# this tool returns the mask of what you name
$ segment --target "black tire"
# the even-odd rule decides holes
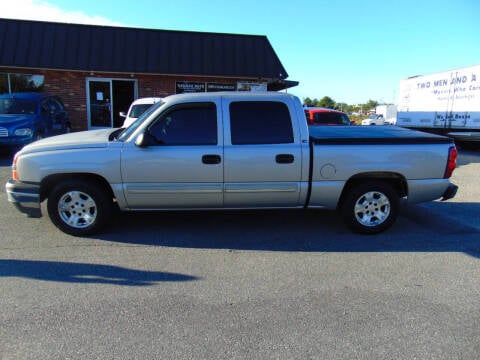
[[[350,188],[343,201],[340,209],[343,220],[352,231],[363,234],[376,234],[386,230],[393,225],[398,215],[399,203],[399,195],[389,184],[381,181],[373,181],[369,182],[365,182]]]
[[[47,206],[48,213],[51,220],[59,229],[68,234],[76,236],[82,236],[94,234],[100,230],[107,223],[111,216],[113,205],[113,201],[109,195],[108,191],[94,182],[79,179],[61,182],[51,191],[48,197]]]

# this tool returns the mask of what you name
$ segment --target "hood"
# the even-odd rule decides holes
[[[107,128],[109,129],[92,130],[65,134],[42,139],[25,146],[21,151],[23,153],[68,149],[91,148],[99,148],[106,147],[109,142],[109,135],[117,129]]]
[[[0,114],[0,126],[4,127],[8,127],[14,125],[14,126],[18,125],[22,123],[27,123],[34,119],[36,115],[34,113],[33,115],[27,114]]]

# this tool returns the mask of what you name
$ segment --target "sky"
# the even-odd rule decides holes
[[[338,103],[359,104],[374,100],[380,103],[398,103],[399,81],[411,76],[431,74],[480,64],[480,0],[474,0],[235,0],[44,0],[0,0],[0,17],[142,28],[263,35],[267,37],[289,75],[288,80],[298,81],[299,85],[287,91],[303,99],[328,96]]]

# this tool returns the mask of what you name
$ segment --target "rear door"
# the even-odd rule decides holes
[[[138,147],[132,141],[125,144],[122,153],[122,167],[123,187],[128,207],[133,209],[210,208],[220,208],[223,204],[223,158],[221,114],[216,100],[207,102],[177,104],[162,112],[152,123],[149,127],[149,131],[158,144],[146,147]]]
[[[225,188],[224,199],[225,207],[230,208],[261,207],[294,207],[299,206],[301,184],[302,160],[302,152],[298,132],[292,125],[292,115],[285,100],[263,101],[249,100],[245,98],[225,97],[222,104],[225,122],[224,173]]]

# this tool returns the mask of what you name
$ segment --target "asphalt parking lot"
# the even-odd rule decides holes
[[[388,232],[375,236],[361,236],[350,233],[332,211],[290,211],[218,213],[174,213],[120,214],[106,233],[88,238],[76,238],[59,232],[46,217],[39,219],[26,218],[7,203],[3,185],[10,176],[10,157],[0,154],[0,310],[0,359],[374,359],[479,359],[480,352],[480,151],[462,152],[452,180],[461,187],[452,200],[405,207],[397,223]]]

